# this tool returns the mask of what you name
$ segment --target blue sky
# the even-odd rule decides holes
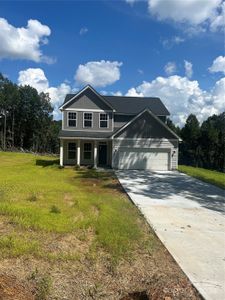
[[[67,92],[75,91],[88,83],[92,84],[100,93],[148,96],[160,96],[163,101],[169,109],[173,118],[176,123],[182,124],[189,113],[197,113],[201,121],[213,113],[219,113],[225,110],[224,88],[225,84],[224,29],[224,20],[222,16],[225,11],[225,6],[222,0],[155,0],[143,1],[128,0],[124,1],[0,1],[0,37],[3,42],[0,46],[0,72],[8,76],[11,80],[20,84],[31,84],[39,90],[49,92],[55,109],[55,117],[60,118],[57,109]]]

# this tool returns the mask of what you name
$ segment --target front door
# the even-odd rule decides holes
[[[107,144],[99,144],[99,165],[106,165],[107,163]]]

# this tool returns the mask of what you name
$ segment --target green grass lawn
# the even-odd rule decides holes
[[[206,169],[193,167],[182,165],[179,166],[179,171],[180,171],[189,175],[193,177],[197,178],[201,180],[215,185],[221,188],[225,189],[225,174],[221,172],[214,171]]]
[[[38,300],[69,299],[96,299],[100,300],[119,299],[131,292],[140,292],[144,291],[158,295],[160,299],[165,299],[170,289],[169,299],[186,299],[183,295],[189,295],[191,300],[199,300],[198,295],[188,280],[140,214],[138,210],[130,201],[112,172],[101,172],[86,169],[76,170],[72,167],[66,168],[59,168],[59,163],[56,158],[29,154],[0,152],[0,294],[6,299],[10,293],[10,300],[18,297],[18,285],[22,282],[20,289],[24,288]],[[26,298],[23,294],[23,299],[34,299],[30,296]],[[15,277],[18,283],[15,285]]]
[[[5,233],[0,235],[0,257],[7,257],[31,254],[38,257],[76,259],[82,255],[82,249],[72,249],[68,246],[66,250],[51,251],[51,242],[65,235],[74,234],[80,241],[92,239],[87,254],[94,256],[100,248],[107,252],[111,258],[116,260],[124,256],[134,248],[137,243],[146,243],[141,230],[139,213],[120,190],[117,180],[109,172],[99,172],[92,170],[75,170],[71,168],[59,168],[58,161],[53,157],[48,157],[19,153],[6,153],[0,152],[0,159],[1,164],[0,173],[0,220],[6,224]]]

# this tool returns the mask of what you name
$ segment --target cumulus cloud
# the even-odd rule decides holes
[[[132,87],[127,93],[126,95],[133,96],[143,96],[147,97],[154,96],[160,97],[163,102],[171,113],[171,117],[176,124],[183,125],[187,117],[191,112],[197,115],[199,120],[202,121],[212,114],[218,114],[225,111],[225,77],[216,82],[214,88],[210,91],[205,91],[200,88],[198,81],[192,81],[186,77],[181,77],[177,75],[174,75],[167,78],[163,77],[158,77],[154,80],[149,82],[145,81],[140,85],[136,87]]]
[[[51,58],[43,55],[40,46],[48,43],[47,37],[50,36],[51,32],[50,28],[47,26],[42,24],[37,20],[28,20],[27,26],[18,28],[8,23],[6,19],[0,17],[0,58],[20,59],[24,59],[31,60],[37,62],[41,62],[52,63],[55,61]]]
[[[189,78],[191,78],[193,74],[193,68],[192,68],[193,66],[191,62],[184,60],[185,75]]]
[[[210,72],[212,73],[219,72],[223,72],[225,75],[225,56],[218,56],[213,62],[212,66],[209,69]]]
[[[164,66],[164,70],[167,75],[171,75],[175,73],[176,73],[177,69],[177,67],[175,62],[169,62]]]
[[[71,87],[67,84],[66,83],[62,83],[58,86],[57,87],[53,87],[49,86],[49,82],[45,75],[44,71],[42,69],[38,68],[28,68],[30,69],[23,70],[19,72],[18,83],[20,85],[29,85],[35,88],[36,88],[39,93],[42,92],[49,93],[49,95],[51,99],[52,106],[54,107],[53,115],[55,119],[59,119],[60,115],[58,109],[58,108],[62,103],[64,99],[66,94],[70,93],[72,91]]]
[[[44,91],[48,89],[49,85],[48,81],[45,75],[43,70],[39,68],[28,68],[28,69],[20,71],[19,73],[18,82],[19,85],[29,85],[35,88],[39,93]]]
[[[194,25],[198,25],[204,22],[209,19],[215,19],[218,14],[218,10],[223,0],[190,0],[186,1],[174,0],[166,0],[168,1],[160,0],[148,0],[149,9],[150,13],[156,16],[160,20],[172,20],[176,22],[187,22]]]
[[[83,35],[87,33],[88,32],[88,28],[86,27],[82,27],[79,32],[80,35]]]
[[[112,84],[120,79],[120,68],[122,65],[122,63],[117,61],[108,61],[102,60],[100,61],[91,61],[83,65],[81,64],[76,71],[75,76],[75,80],[78,85],[82,85],[89,84],[95,87],[104,87]]]

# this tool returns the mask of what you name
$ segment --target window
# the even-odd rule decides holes
[[[100,113],[99,118],[99,124],[100,128],[108,128],[108,114],[104,113]]]
[[[68,159],[76,159],[76,143],[68,143]]]
[[[84,151],[83,156],[85,160],[90,160],[92,155],[92,144],[90,143],[84,143]]]
[[[84,128],[88,128],[92,127],[92,116],[93,118],[92,113],[84,113]]]
[[[76,119],[77,115],[76,112],[68,112],[68,126],[71,127],[76,127],[77,121],[77,117]]]

